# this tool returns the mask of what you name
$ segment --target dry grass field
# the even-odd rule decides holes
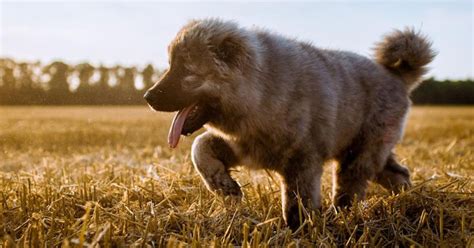
[[[411,112],[403,141],[397,148],[398,157],[412,172],[414,187],[398,195],[393,195],[376,185],[371,185],[368,199],[352,207],[351,211],[336,209],[330,204],[332,164],[326,165],[323,181],[323,212],[302,212],[310,217],[301,228],[294,233],[284,226],[281,216],[279,185],[273,180],[272,172],[239,170],[233,172],[242,186],[245,195],[241,203],[236,203],[208,192],[190,163],[189,149],[192,138],[185,138],[177,150],[169,150],[166,141],[171,115],[153,113],[146,107],[0,107],[0,247],[31,246],[41,247],[62,246],[120,247],[124,246],[175,247],[243,246],[248,247],[367,246],[410,247],[474,247],[474,107],[415,107]]]

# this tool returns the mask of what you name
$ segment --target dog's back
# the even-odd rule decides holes
[[[276,34],[260,31],[256,33],[262,49],[259,54],[261,62],[258,73],[248,73],[255,76],[255,83],[260,85],[260,99],[255,99],[254,107],[256,111],[252,117],[248,119],[250,123],[244,126],[251,130],[240,129],[248,132],[249,137],[242,135],[245,144],[251,142],[257,128],[264,135],[269,135],[273,139],[261,138],[269,142],[286,144],[287,148],[293,146],[299,150],[302,146],[309,146],[317,148],[325,158],[337,156],[358,135],[361,127],[371,115],[379,115],[380,120],[402,118],[408,106],[407,88],[402,77],[387,70],[383,65],[352,52],[319,49],[310,44],[287,38]]]

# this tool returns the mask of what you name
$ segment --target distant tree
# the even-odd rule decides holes
[[[14,76],[14,72],[13,68],[9,67],[4,67],[2,70],[2,85],[1,83],[2,90],[7,91],[11,91],[15,89],[16,82],[16,78]]]
[[[121,77],[119,77],[118,87],[123,91],[127,91],[134,90],[135,88],[135,83],[136,71],[137,71],[135,67],[131,67],[127,68],[123,68],[123,73]]]
[[[95,95],[97,92],[93,88],[91,84],[91,79],[94,73],[95,69],[94,67],[87,63],[83,63],[75,66],[74,70],[79,80],[79,84],[76,90],[73,94],[75,95],[73,99],[76,103],[81,104],[95,104]]]
[[[88,63],[84,63],[76,66],[75,70],[78,72],[79,76],[79,85],[77,90],[80,91],[88,91],[91,87],[91,77],[93,76],[95,68]]]
[[[16,91],[15,87],[16,83],[16,79],[14,75],[14,70],[11,65],[9,65],[3,64],[2,68],[0,68],[0,103],[5,104],[14,104],[16,100]]]
[[[117,80],[117,86],[115,87],[113,92],[115,101],[121,104],[135,104],[140,102],[141,98],[141,93],[136,89],[135,85],[135,81],[137,70],[135,67],[116,67],[115,73]]]
[[[154,77],[155,71],[152,65],[150,64],[148,64],[142,72],[143,81],[144,85],[144,90],[146,90],[151,87],[154,83]]]
[[[55,61],[43,69],[43,72],[50,75],[50,79],[48,83],[48,102],[52,104],[61,104],[70,103],[70,93],[68,79],[70,71],[70,67],[66,64],[59,61]]]
[[[99,69],[100,79],[99,77],[98,86],[101,91],[103,91],[108,90],[110,87],[109,83],[110,79],[110,73],[108,68],[103,66],[100,66]]]
[[[32,72],[30,68],[32,66],[29,64],[25,63],[21,63],[20,65],[19,63],[20,77],[18,80],[19,88],[22,90],[30,90],[34,88],[34,84],[32,76]]]
[[[35,64],[21,63],[18,65],[19,69],[18,88],[16,99],[17,103],[22,104],[40,104],[45,101],[45,93],[38,82],[35,82],[33,73],[32,68],[36,66]]]

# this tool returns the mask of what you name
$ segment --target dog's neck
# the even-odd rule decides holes
[[[236,140],[244,139],[248,139],[255,136],[256,132],[260,132],[264,131],[267,124],[262,120],[265,120],[265,111],[260,111],[261,100],[259,100],[260,96],[246,94],[242,94],[237,97],[226,99],[220,102],[219,107],[217,107],[212,119],[206,126],[212,132],[224,138]],[[261,91],[253,91],[257,93]]]

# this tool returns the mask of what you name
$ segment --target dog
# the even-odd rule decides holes
[[[193,142],[191,155],[193,164],[209,190],[241,198],[242,194],[239,184],[230,176],[229,169],[239,165],[274,171],[280,177],[283,215],[286,224],[295,231],[301,223],[298,213],[299,202],[309,209],[318,209],[322,206],[320,188],[323,163],[330,160],[338,162],[334,172],[333,201],[336,206],[348,207],[355,201],[363,199],[369,180],[378,183],[389,190],[396,192],[411,185],[409,171],[398,163],[392,150],[401,138],[410,104],[409,94],[416,87],[427,70],[426,66],[435,58],[429,39],[412,29],[396,30],[388,34],[374,47],[375,55],[373,60],[351,52],[321,49],[307,43],[258,28],[246,29],[233,22],[219,19],[192,20],[182,28],[168,47],[170,68],[162,75],[160,80],[147,91],[144,97],[154,111],[177,112],[170,129],[168,140],[170,147],[177,147],[181,135],[189,135],[205,126],[206,131],[198,136]]]

